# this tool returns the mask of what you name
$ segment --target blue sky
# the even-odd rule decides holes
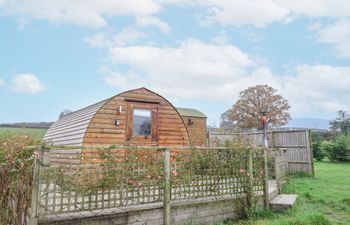
[[[307,1],[267,0],[137,0],[132,1],[110,0],[78,0],[74,1],[62,0],[49,1],[31,0],[0,0],[0,98],[1,106],[0,123],[28,121],[54,121],[65,108],[75,110],[129,89],[145,86],[168,98],[175,106],[196,108],[208,114],[208,125],[219,125],[219,116],[237,100],[239,92],[252,85],[265,84],[272,86],[290,101],[292,117],[313,117],[330,119],[335,116],[338,109],[350,110],[350,19],[349,2],[342,0],[313,0]]]

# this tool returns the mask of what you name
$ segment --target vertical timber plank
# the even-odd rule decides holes
[[[314,166],[313,159],[313,154],[311,146],[311,130],[307,130],[306,132],[306,136],[307,140],[306,138],[307,149],[309,161],[310,174],[313,176],[315,176]]]

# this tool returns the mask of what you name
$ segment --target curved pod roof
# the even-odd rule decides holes
[[[126,116],[126,112],[121,115],[117,115],[117,108],[120,104],[125,107],[125,103],[126,99],[134,99],[143,98],[160,102],[159,103],[159,145],[187,145],[189,140],[187,129],[181,116],[175,107],[171,103],[161,96],[145,88],[139,88],[122,93],[92,105],[76,111],[62,117],[50,127],[44,137],[45,141],[53,145],[70,145],[68,146],[100,145],[125,144],[125,127],[117,128],[114,124],[115,117],[125,121]]]

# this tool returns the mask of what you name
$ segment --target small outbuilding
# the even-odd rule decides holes
[[[199,110],[187,108],[177,108],[177,110],[185,123],[189,137],[190,143],[191,145],[200,146],[204,145],[206,143],[207,129],[206,119],[207,119],[206,115],[199,111]]]
[[[92,105],[63,116],[49,128],[44,138],[45,141],[53,145],[76,146],[99,146],[122,145],[163,146],[175,146],[204,145],[206,141],[206,116],[197,110],[181,108],[176,108],[167,100],[161,96],[145,88],[140,88],[127,91]]]

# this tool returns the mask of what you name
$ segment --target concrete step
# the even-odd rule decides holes
[[[292,194],[280,194],[271,200],[270,201],[270,208],[274,211],[281,211],[286,210],[293,207],[295,205],[298,195]]]
[[[269,201],[270,201],[276,197],[279,193],[279,191],[277,187],[277,184],[275,180],[270,180],[269,183]]]

